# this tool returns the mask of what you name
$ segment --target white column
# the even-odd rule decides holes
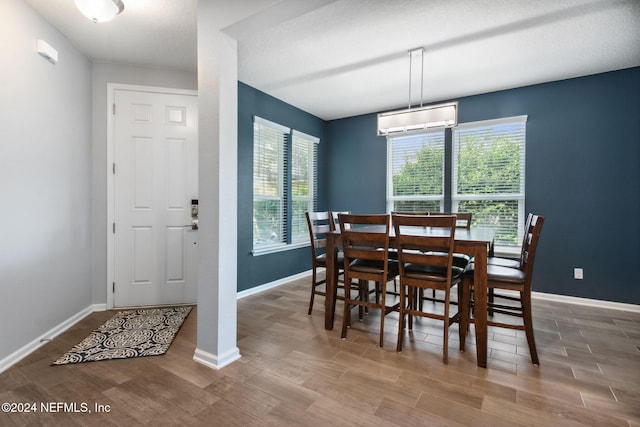
[[[240,1],[222,0],[198,0],[198,28],[197,33],[198,55],[199,127],[199,166],[198,295],[197,344],[194,360],[218,370],[241,357],[237,346],[237,114],[238,102],[237,97],[238,59],[236,38],[242,38],[329,4],[336,0],[244,0]]]
[[[199,183],[198,277],[197,342],[194,360],[218,370],[241,357],[237,344],[237,131],[237,42],[218,29],[215,2],[200,1],[198,7],[198,80],[199,102]]]

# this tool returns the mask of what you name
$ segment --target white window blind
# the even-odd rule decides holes
[[[521,242],[522,225],[524,222],[525,178],[526,115],[501,119],[461,124],[453,130],[452,203],[452,212],[473,212],[473,226],[490,225],[497,229],[495,241],[497,245],[516,246]]]
[[[387,142],[388,151],[387,160],[387,211],[405,211],[426,212],[441,211],[444,203],[444,130],[437,130],[431,132],[393,137],[388,137]]]
[[[305,214],[308,211],[316,211],[317,163],[317,147],[319,142],[318,138],[293,130],[292,135],[291,162],[291,243],[307,242],[309,238]]]
[[[287,243],[285,208],[285,177],[286,145],[290,129],[259,117],[254,117],[254,148],[253,171],[253,251],[281,246]]]
[[[309,240],[305,212],[316,210],[317,190],[317,166],[318,138],[280,125],[258,117],[254,117],[253,199],[253,255],[259,255],[284,250],[309,244]]]

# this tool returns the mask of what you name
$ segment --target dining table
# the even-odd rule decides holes
[[[493,241],[495,234],[495,230],[487,227],[472,227],[470,228],[456,228],[455,233],[454,252],[468,255],[474,258],[474,316],[470,320],[474,325],[476,344],[477,365],[485,369],[487,364],[487,261],[489,252],[493,246]],[[325,329],[329,330],[333,329],[334,324],[339,268],[337,264],[337,255],[341,242],[340,229],[326,233],[326,287],[325,310]],[[389,234],[389,248],[395,248],[395,234],[392,227]],[[438,231],[424,228],[425,236],[438,234]]]

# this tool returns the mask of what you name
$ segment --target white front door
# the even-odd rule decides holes
[[[114,242],[113,307],[195,303],[197,299],[197,231],[192,229],[192,200],[197,200],[198,153],[197,140],[197,96],[177,94],[116,89],[114,95]]]

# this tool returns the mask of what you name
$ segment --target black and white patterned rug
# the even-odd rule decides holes
[[[53,363],[53,365],[60,365],[93,361],[161,355],[167,351],[183,322],[193,307],[186,306],[174,307],[131,310],[119,312]]]

